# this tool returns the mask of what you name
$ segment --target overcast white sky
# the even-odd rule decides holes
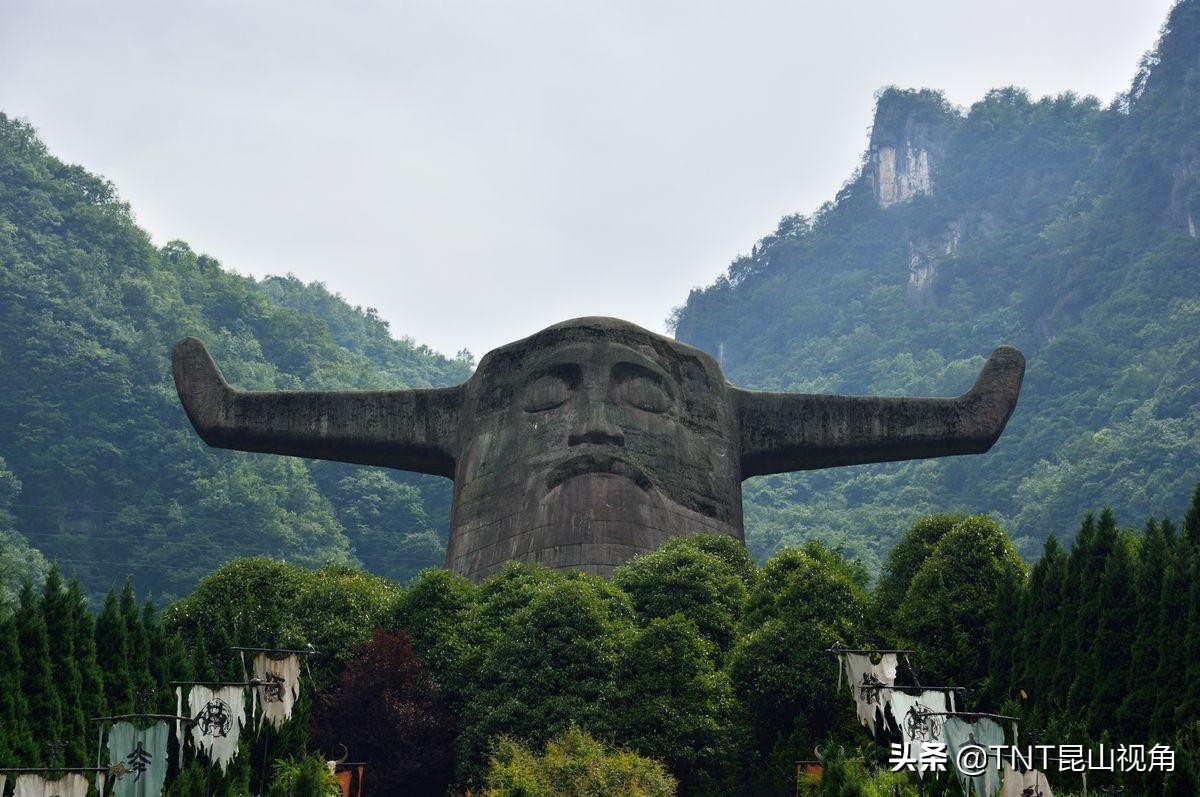
[[[33,122],[54,154],[110,178],[158,244],[178,237],[242,274],[293,273],[305,280],[322,280],[353,303],[376,307],[394,330],[449,354],[466,347],[477,355],[567,317],[596,314],[619,316],[657,330],[693,286],[707,284],[787,213],[813,211],[853,173],[864,149],[876,90],[885,85],[942,88],[956,104],[968,105],[993,86],[1020,85],[1039,95],[1071,90],[1108,100],[1127,87],[1141,53],[1152,47],[1172,0],[1011,0],[993,4],[940,0],[829,2],[458,2],[94,2],[0,1],[0,110]]]

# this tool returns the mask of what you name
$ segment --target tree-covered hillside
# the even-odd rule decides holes
[[[107,181],[51,157],[29,124],[0,115],[0,370],[5,374],[0,413],[0,522],[5,568],[43,568],[45,559],[56,559],[94,595],[130,573],[139,591],[169,597],[188,593],[198,578],[231,557],[260,554],[308,565],[357,561],[374,571],[402,579],[423,566],[442,564],[449,482],[379,470],[207,449],[194,434],[177,400],[168,365],[170,344],[186,334],[204,339],[232,383],[244,388],[364,388],[447,385],[469,377],[472,364],[466,355],[451,361],[407,339],[394,340],[374,311],[351,307],[320,285],[305,285],[290,277],[257,281],[233,274],[178,240],[156,249]]]
[[[745,486],[749,545],[761,556],[798,537],[839,538],[874,563],[917,515],[933,511],[991,512],[1009,527],[1026,557],[1034,555],[1049,532],[1069,537],[1084,509],[1107,500],[1122,517],[1137,518],[1165,508],[1176,513],[1200,470],[1200,3],[1186,0],[1174,7],[1157,48],[1143,59],[1129,92],[1108,106],[1069,94],[1035,100],[1019,89],[996,89],[966,110],[952,108],[938,92],[888,89],[880,94],[868,151],[857,176],[813,216],[790,215],[712,285],[693,292],[673,317],[677,337],[718,356],[732,382],[748,387],[809,392],[952,395],[967,389],[987,354],[1000,342],[1017,345],[1029,360],[1019,407],[999,443],[986,456],[868,466],[750,480]]]

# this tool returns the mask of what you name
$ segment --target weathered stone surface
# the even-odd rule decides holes
[[[203,439],[214,446],[370,464],[452,477],[455,483],[447,567],[477,580],[513,559],[608,576],[617,565],[676,536],[698,532],[723,533],[742,540],[741,480],[754,475],[868,462],[983,452],[997,439],[1016,404],[1025,362],[1018,351],[1004,346],[995,351],[971,391],[955,399],[856,397],[753,392],[729,386],[716,362],[704,352],[613,318],[582,318],[564,322],[486,354],[471,379],[455,388],[364,392],[240,392],[227,385],[200,342],[189,338],[177,343],[173,355],[176,384],[187,414]]]

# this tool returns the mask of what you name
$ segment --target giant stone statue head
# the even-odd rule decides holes
[[[1024,369],[1021,353],[1007,346],[995,350],[972,390],[954,399],[860,397],[744,391],[727,383],[716,361],[702,351],[616,319],[594,317],[566,321],[486,354],[470,379],[457,387],[423,390],[250,393],[228,387],[200,342],[188,337],[174,346],[173,361],[177,388],[188,415],[201,437],[213,446],[378,465],[454,478],[454,495],[446,566],[472,579],[485,578],[513,559],[608,576],[616,566],[672,537],[699,532],[727,534],[742,541],[741,480],[755,475],[869,462],[984,452],[995,442],[1015,407]]]

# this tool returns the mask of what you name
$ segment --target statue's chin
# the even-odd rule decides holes
[[[609,472],[583,472],[565,478],[522,512],[520,527],[525,530],[513,548],[514,558],[562,569],[577,569],[603,576],[611,575],[613,564],[626,561],[634,556],[654,550],[668,535],[672,515],[670,503],[656,489],[627,475]]]
[[[566,478],[548,490],[532,509],[539,520],[556,524],[585,522],[593,520],[608,521],[616,520],[654,522],[664,509],[666,500],[657,489],[632,475],[616,472],[584,472]]]
[[[577,472],[560,480],[536,500],[527,500],[515,513],[460,533],[456,549],[462,551],[461,560],[450,561],[479,579],[496,573],[509,560],[536,563],[566,571],[579,571],[610,578],[615,567],[638,555],[656,550],[669,538],[700,532],[726,534],[741,540],[741,530],[679,505],[653,486],[619,472]],[[545,485],[544,476],[535,477]],[[527,496],[538,492],[526,489]]]

